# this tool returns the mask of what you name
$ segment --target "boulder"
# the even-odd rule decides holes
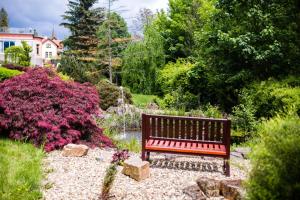
[[[207,198],[197,185],[192,185],[190,186],[189,186],[183,189],[183,193],[184,193],[189,196],[193,199],[198,200],[206,200]]]
[[[69,144],[65,146],[64,147],[62,153],[63,157],[64,156],[79,157],[87,155],[89,148],[89,147],[85,145]]]
[[[150,171],[149,162],[145,161],[143,161],[139,158],[135,157],[132,157],[127,160],[124,161],[124,165],[123,168],[122,173],[129,176],[137,181],[140,181],[145,179],[149,177],[150,175]]]
[[[220,181],[209,178],[201,177],[202,178],[198,178],[197,181],[196,181],[199,187],[203,192],[206,196],[211,197],[216,197],[220,196]]]
[[[241,186],[242,182],[242,181],[238,179],[239,180],[225,180],[221,181],[220,186],[220,192],[226,199],[231,200],[239,200],[243,199],[243,191]]]
[[[156,103],[152,102],[151,102],[147,105],[147,109],[152,110],[158,110],[159,108],[159,107]]]

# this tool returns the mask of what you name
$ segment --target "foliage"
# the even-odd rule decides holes
[[[59,72],[58,71],[58,75],[62,80],[67,81],[73,81],[73,80],[70,76],[63,74],[65,73]]]
[[[118,149],[127,149],[132,152],[139,153],[141,152],[141,145],[137,138],[131,137],[133,138],[129,138],[131,139],[124,141],[126,140],[119,141],[116,145]],[[138,134],[137,132],[136,134]]]
[[[198,102],[198,97],[195,95],[189,92],[184,92],[181,87],[177,90],[172,92],[165,95],[161,106],[167,108],[173,108],[180,109],[189,110],[196,107],[199,103]]]
[[[116,150],[118,151],[114,153],[112,159],[111,163],[113,164],[122,165],[123,165],[124,161],[129,158],[129,154],[128,149],[124,149],[122,150]]]
[[[184,89],[189,87],[188,73],[195,65],[191,63],[181,59],[177,59],[176,63],[171,63],[171,62],[165,65],[160,71],[157,80],[161,87],[162,92],[165,94],[170,93],[175,90],[176,90],[180,87]]]
[[[117,168],[116,164],[112,164],[107,168],[103,183],[102,188],[101,196],[101,200],[105,200],[109,199],[109,193],[111,189],[117,173]]]
[[[253,104],[252,109],[254,114],[257,119],[264,117],[265,118],[269,118],[274,116],[279,113],[286,113],[291,111],[295,112],[299,114],[300,112],[300,82],[298,78],[299,77],[291,76],[281,80],[269,79],[269,80],[251,84],[241,92],[240,101],[245,107],[249,107],[249,104]],[[250,103],[254,101],[256,103]]]
[[[294,116],[280,117],[278,116],[268,121],[263,123],[259,130],[260,140],[259,138],[260,143],[255,146],[253,154],[251,155],[252,167],[253,167],[251,171],[247,186],[247,194],[249,199],[297,199],[300,195],[300,170],[299,172],[300,158],[299,156],[300,152],[300,120],[298,116]]]
[[[96,33],[99,26],[104,20],[104,8],[97,8],[93,7],[97,0],[69,0],[68,5],[68,9],[62,17],[64,21],[61,25],[70,30],[70,35],[65,41],[64,39],[64,44],[68,51],[66,52],[69,54],[76,55],[77,60],[82,60],[90,62],[90,61],[94,61],[96,51],[98,43],[98,39]]]
[[[8,79],[21,74],[23,73],[17,70],[8,69],[3,67],[0,67],[0,82],[5,81],[3,80]]]
[[[0,189],[0,199],[3,200],[20,200],[18,199],[34,200],[42,198],[42,194],[40,190],[41,183],[42,177],[42,161],[44,154],[42,150],[36,148],[30,144],[20,143],[22,142],[8,140],[4,139],[0,139]]]
[[[118,106],[118,99],[122,99],[121,88],[111,83],[107,80],[103,79],[96,85],[97,90],[98,90],[100,101],[101,102],[100,105],[101,109],[105,110],[112,106],[114,107]],[[125,88],[123,89],[124,95],[124,103],[132,103],[131,97],[132,99],[131,93]]]
[[[15,65],[10,63],[8,64],[3,64],[2,66],[8,69],[22,71],[22,72],[26,72],[31,69],[30,67],[26,66]]]
[[[165,57],[164,59],[163,41],[161,35],[151,26],[145,27],[144,36],[144,40],[142,41],[132,43],[126,48],[124,52],[122,74],[122,85],[129,87],[132,92],[137,93],[150,94],[159,91],[159,89],[156,80],[159,67],[160,69],[164,64]]]
[[[192,0],[188,1],[184,0],[169,0],[169,10],[168,14],[163,11],[159,12],[157,17],[154,22],[155,26],[156,26],[158,31],[162,36],[164,40],[164,49],[166,53],[166,59],[169,61],[174,61],[178,58],[185,58],[191,56],[193,51],[195,47],[195,34],[200,27],[202,23],[198,10],[200,9],[201,4],[202,0]]]
[[[240,97],[244,103],[245,104],[240,104],[234,107],[233,108],[232,117],[231,115],[232,123],[232,128],[236,131],[242,133],[242,135],[246,135],[252,132],[256,131],[257,126],[258,124],[257,120],[255,116],[256,109],[255,108],[254,103],[251,97],[244,93],[243,92],[240,96]]]
[[[225,108],[229,108],[237,104],[238,90],[244,87],[250,82],[258,80],[265,80],[271,77],[279,78],[288,74],[299,74],[299,69],[300,43],[299,4],[297,0],[285,1],[248,1],[242,2],[235,0],[219,0],[209,6],[211,13],[207,15],[208,10],[203,9],[199,9],[200,15],[209,16],[197,34],[197,42],[198,46],[196,54],[200,60],[204,61],[210,70],[211,78],[210,83],[213,87],[211,92],[215,95],[213,103],[219,103]]]
[[[46,151],[50,151],[55,149],[60,148],[69,143],[78,143],[82,139],[92,145],[103,145],[112,146],[111,142],[107,137],[102,134],[102,129],[98,128],[92,116],[98,114],[99,106],[98,108],[99,101],[97,92],[95,88],[88,84],[81,84],[74,82],[66,82],[60,79],[55,72],[50,69],[35,68],[30,70],[26,73],[8,80],[0,84],[0,131],[2,135],[18,140],[28,140],[38,146],[43,145]]]
[[[99,82],[100,79],[102,78],[100,73],[95,64],[90,62],[85,62],[72,55],[64,55],[63,57],[62,55],[60,66],[58,67],[58,71],[64,74],[69,76],[76,81],[81,83],[88,82],[95,84]]]
[[[14,64],[16,64],[24,66],[29,66],[31,58],[30,53],[32,50],[31,46],[30,46],[26,43],[28,42],[22,41],[22,46],[12,46],[8,48],[5,49],[5,62],[11,62]]]
[[[138,107],[144,108],[151,103],[155,101],[156,101],[158,100],[154,100],[157,98],[158,98],[158,97],[154,95],[150,95],[136,94],[132,94],[132,100],[134,105]]]
[[[9,24],[8,15],[5,9],[2,7],[0,11],[0,28],[9,27]]]

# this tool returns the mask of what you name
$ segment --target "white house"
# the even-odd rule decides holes
[[[42,66],[46,63],[53,59],[58,59],[61,52],[62,52],[63,48],[62,42],[55,37],[53,33],[51,38],[43,37],[36,35],[34,30],[30,29],[10,28],[6,28],[1,30],[0,31],[0,61],[4,61],[5,56],[4,55],[4,50],[10,46],[21,45],[21,41],[25,41],[32,47],[31,58],[31,64],[35,66]]]

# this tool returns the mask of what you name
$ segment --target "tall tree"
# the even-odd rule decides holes
[[[145,28],[143,41],[134,42],[129,45],[124,52],[122,74],[122,84],[129,87],[133,92],[140,93],[149,94],[153,93],[158,92],[159,88],[156,80],[159,69],[165,64],[165,57],[163,45],[164,42],[163,39],[152,24],[151,24]]]
[[[147,27],[151,24],[154,19],[154,15],[152,11],[150,9],[146,8],[141,8],[143,9],[140,9],[138,14],[137,14],[136,18],[133,22],[135,27],[134,34],[137,36],[142,36],[143,32],[145,27]]]
[[[109,70],[109,58],[111,55],[112,63],[112,68],[113,72],[112,73],[113,79],[120,79],[120,75],[118,75],[121,69],[121,53],[127,46],[127,45],[131,40],[130,34],[129,34],[126,22],[118,13],[112,12],[109,19],[107,18],[102,24],[99,28],[97,33],[99,40],[99,44],[98,48],[99,52],[100,62],[104,70],[104,74],[108,74]],[[109,39],[111,39],[111,42],[109,46]]]
[[[2,7],[0,11],[0,27],[7,27],[9,26],[8,15],[5,9]]]
[[[165,42],[164,46],[168,61],[174,61],[178,58],[185,58],[191,56],[193,51],[195,47],[195,33],[201,28],[202,22],[198,11],[202,4],[202,0],[169,0],[169,12],[162,11],[158,13],[158,17],[155,21],[155,23],[158,28],[158,30],[164,38]]]
[[[64,21],[61,25],[69,29],[71,34],[64,42],[65,47],[69,50],[68,53],[74,54],[78,56],[83,60],[90,61],[95,59],[96,53],[96,49],[98,45],[98,39],[96,33],[99,26],[104,20],[104,8],[93,8],[93,6],[98,0],[69,0],[68,9],[62,17]]]

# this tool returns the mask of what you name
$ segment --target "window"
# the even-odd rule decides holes
[[[4,41],[4,50],[7,48],[12,47],[10,46],[15,46],[15,42],[13,41]]]
[[[39,55],[39,46],[41,45],[37,44],[36,47],[36,54]]]
[[[48,58],[48,52],[45,52],[45,58]]]
[[[51,44],[49,43],[47,43],[46,46],[46,48],[51,48]]]
[[[49,58],[52,58],[52,52],[49,52]]]

